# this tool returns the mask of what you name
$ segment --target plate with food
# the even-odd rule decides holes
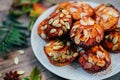
[[[33,27],[31,35],[31,43],[33,51],[39,62],[46,68],[53,73],[64,78],[72,80],[99,80],[107,78],[119,72],[120,72],[119,66],[120,66],[120,36],[119,19],[119,15],[120,17],[119,11],[113,5],[109,4],[100,4],[92,2],[68,1],[70,2],[63,2],[46,10],[43,14],[39,16]]]

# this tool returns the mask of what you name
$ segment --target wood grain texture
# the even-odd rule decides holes
[[[25,53],[21,55],[20,55],[18,51],[13,52],[9,53],[9,55],[8,59],[4,60],[5,59],[0,58],[0,73],[4,74],[3,75],[0,79],[0,80],[4,80],[1,78],[6,74],[4,73],[11,71],[9,70],[15,71],[15,70],[19,71],[20,70],[24,70],[25,72],[25,74],[20,77],[23,77],[28,76],[32,70],[33,67],[38,66],[42,74],[42,80],[64,80],[64,79],[57,76],[50,72],[41,65],[37,60],[33,53],[31,48],[27,48],[29,49],[25,49]],[[19,58],[19,64],[17,65],[14,64],[14,58],[17,57]]]

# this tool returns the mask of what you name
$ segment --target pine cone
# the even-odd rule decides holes
[[[4,80],[22,80],[18,77],[21,75],[17,74],[17,71],[14,72],[10,71],[10,72],[5,74],[6,76],[5,75]]]

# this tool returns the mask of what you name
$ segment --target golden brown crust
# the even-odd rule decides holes
[[[71,38],[75,43],[77,45],[84,48],[88,48],[97,44],[100,43],[103,38],[104,33],[103,30],[100,25],[95,22],[92,18],[88,17],[86,17],[82,18],[80,21],[76,21],[73,26],[70,32],[70,36]]]
[[[93,13],[93,9],[89,4],[81,2],[66,2],[59,4],[60,5],[56,8],[64,8],[68,10],[72,16],[74,20],[78,20],[82,18],[83,17],[88,16],[86,17],[91,17],[92,16],[94,12]]]
[[[70,64],[78,55],[78,54],[73,47],[72,48],[70,42],[65,42],[65,43],[58,40],[54,40],[50,41],[47,45],[45,45],[44,49],[45,53],[49,60],[51,64],[58,66],[64,66]]]
[[[98,45],[100,46],[95,46],[86,51],[81,51],[80,54],[79,62],[82,68],[86,70],[88,72],[93,73],[105,70],[108,68],[111,63],[111,59],[110,56],[107,51],[102,48],[102,46]]]
[[[111,52],[115,53],[120,52],[120,28],[116,28],[116,29],[105,35],[105,37],[103,41],[103,44],[104,48],[110,52]]]
[[[115,26],[118,22],[120,14],[119,16],[119,13],[114,7],[110,6],[106,6],[103,4],[100,5],[94,9],[95,11],[95,16],[96,22],[100,24],[103,28],[105,31],[109,31],[113,30],[118,26]]]
[[[61,36],[65,34],[70,30],[72,22],[72,18],[68,11],[64,9],[60,9],[62,8],[55,10],[49,17],[41,22],[38,28],[38,33],[41,37],[42,38],[45,40],[49,41],[50,40]]]

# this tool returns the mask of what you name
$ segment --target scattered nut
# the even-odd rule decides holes
[[[65,24],[63,20],[60,20],[60,23],[64,25]]]
[[[113,46],[112,49],[113,51],[117,50],[119,46],[117,45],[119,44],[117,44]]]
[[[43,26],[42,25],[41,29],[44,30],[47,28],[47,25]]]
[[[65,25],[68,30],[70,29],[70,26],[68,22],[65,22]]]
[[[19,55],[20,54],[24,54],[26,52],[23,50],[18,50]]]
[[[100,58],[104,58],[105,56],[105,54],[100,51],[97,51],[97,57]]]
[[[53,21],[52,25],[55,26],[59,23],[59,19],[57,19]]]
[[[61,12],[60,17],[63,17],[65,15],[62,13]]]
[[[16,72],[20,75],[22,75],[26,72],[23,70],[19,70],[21,71],[18,71]]]
[[[58,34],[58,36],[61,36],[63,34],[63,30],[60,30]]]
[[[67,18],[71,18],[71,15],[66,15]]]
[[[54,53],[51,52],[47,54],[50,56],[54,56]]]
[[[112,41],[113,44],[116,44],[118,41],[118,36],[115,36]]]
[[[54,20],[55,19],[51,18],[48,23],[51,24],[52,24]]]
[[[68,40],[66,44],[68,45],[66,46],[70,46],[70,42]]]
[[[73,57],[77,57],[78,55],[78,53],[76,51],[73,55]]]
[[[63,45],[59,46],[55,46],[54,45],[53,50],[58,50],[64,47],[63,46]]]
[[[42,32],[41,35],[42,38],[45,39],[46,39],[46,34]]]
[[[57,31],[57,30],[53,28],[53,29],[50,30],[50,33],[53,33]]]
[[[76,44],[79,44],[80,42],[79,37],[80,39],[80,35],[76,35],[78,36],[75,36],[74,40]]]
[[[16,65],[19,64],[19,60],[18,57],[15,57],[14,60],[14,62]]]
[[[66,10],[62,10],[63,13],[68,15],[70,13]]]
[[[67,19],[63,19],[63,21],[69,21],[69,19],[65,18]]]

